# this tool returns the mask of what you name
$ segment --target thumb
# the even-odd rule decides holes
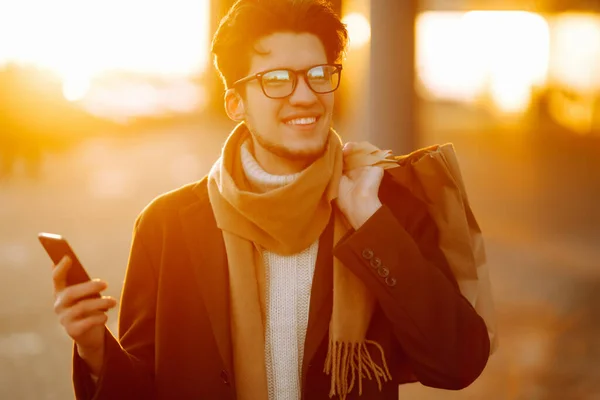
[[[344,155],[347,155],[351,153],[355,147],[354,142],[346,142],[343,146],[342,150]]]
[[[59,292],[66,288],[67,284],[67,275],[70,268],[72,264],[72,260],[68,256],[64,256],[58,264],[56,264],[52,272],[53,283],[55,292]]]

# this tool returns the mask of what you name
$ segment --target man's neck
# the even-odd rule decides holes
[[[253,141],[253,154],[256,160],[265,172],[274,175],[291,175],[302,171],[310,165],[310,161],[304,160],[292,160],[281,157],[265,149]]]
[[[270,174],[263,169],[256,160],[250,150],[251,146],[249,140],[248,142],[243,143],[241,149],[241,156],[242,166],[245,174],[252,187],[253,191],[257,193],[264,193],[284,186],[293,182],[297,178],[299,174],[279,175]]]

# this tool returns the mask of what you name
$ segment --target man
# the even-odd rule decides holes
[[[355,143],[342,147],[339,137],[331,130],[334,91],[338,88],[342,68],[338,63],[347,42],[346,28],[322,0],[239,0],[223,20],[213,40],[214,61],[226,85],[225,106],[230,118],[240,123],[227,140],[220,157],[206,178],[156,198],[137,218],[121,302],[118,341],[105,327],[107,309],[117,305],[113,298],[84,299],[107,288],[101,280],[65,288],[69,260],[62,260],[55,269],[56,313],[74,342],[74,387],[78,399],[261,399],[397,398],[399,384],[417,381],[437,388],[460,389],[472,383],[484,369],[491,349],[485,323],[462,295],[437,243],[437,231],[424,206],[401,187],[386,181],[382,168],[367,165],[344,172],[344,156],[357,150]]]

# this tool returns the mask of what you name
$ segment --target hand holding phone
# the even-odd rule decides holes
[[[66,285],[69,286],[89,281],[90,277],[80,262],[66,239],[61,236],[61,235],[49,233],[38,233],[38,239],[56,266],[62,260],[64,256],[69,256],[71,263],[66,279]]]
[[[105,324],[108,318],[106,312],[118,304],[114,298],[106,296],[101,296],[101,292],[106,289],[107,284],[100,280],[91,280],[67,241],[60,235],[45,233],[39,233],[38,238],[54,263],[53,276],[54,288],[56,300],[54,306],[54,310],[60,322],[69,336],[76,342],[78,353],[88,365],[94,374],[99,374],[103,363]]]

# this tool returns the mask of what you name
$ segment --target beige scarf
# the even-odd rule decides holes
[[[265,271],[261,256],[261,249],[284,255],[291,255],[306,249],[319,238],[330,220],[331,214],[335,212],[334,245],[350,228],[343,215],[332,206],[332,201],[337,198],[339,184],[344,168],[341,140],[335,132],[330,132],[325,153],[300,174],[295,181],[283,187],[263,193],[254,193],[243,171],[240,153],[241,146],[249,137],[249,130],[241,123],[227,139],[220,158],[214,165],[209,174],[209,195],[218,226],[223,232],[229,267],[231,302],[231,323],[235,381],[240,400],[268,400],[268,392],[265,361],[265,332],[266,316],[265,309]],[[343,400],[355,387],[362,394],[363,378],[374,379],[380,387],[391,378],[381,346],[365,337],[375,305],[375,298],[351,271],[334,258],[333,267],[333,309],[330,325],[329,347],[324,370],[331,378],[330,397],[337,395]],[[367,156],[358,162],[355,154],[353,162],[354,167],[373,164]],[[377,365],[369,353],[374,349],[380,352],[382,365]]]

